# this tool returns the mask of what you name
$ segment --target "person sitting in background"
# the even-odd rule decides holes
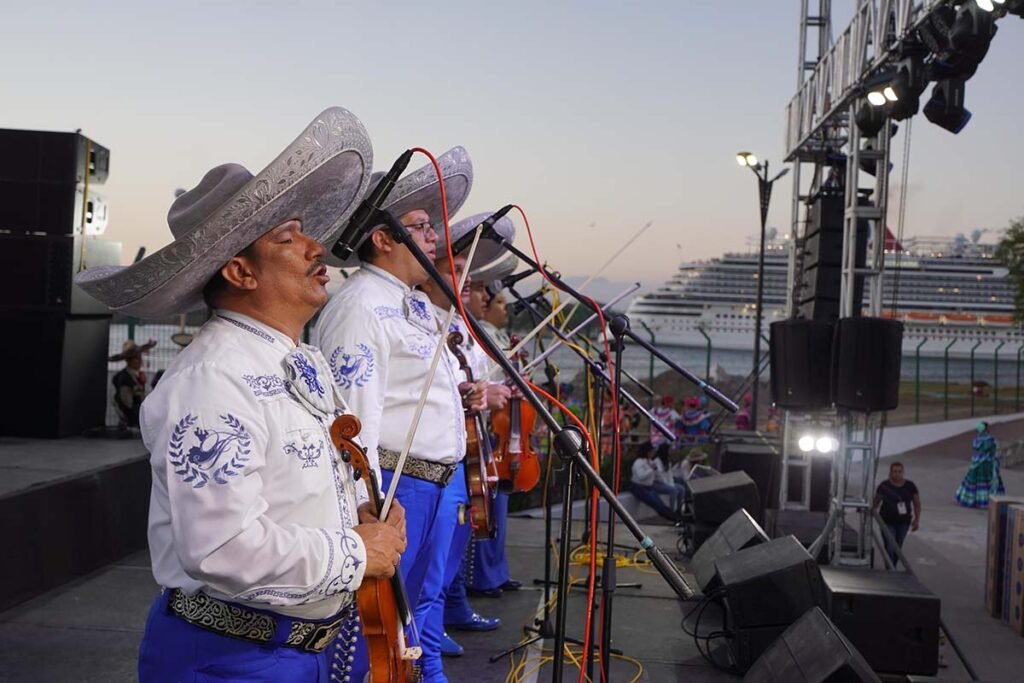
[[[142,403],[147,394],[146,376],[143,370],[143,356],[158,343],[152,340],[141,346],[131,339],[124,342],[120,353],[109,357],[109,361],[124,361],[126,366],[116,373],[111,380],[114,390],[113,402],[119,417],[119,428],[139,428],[139,416]]]
[[[640,453],[632,465],[630,490],[637,499],[650,507],[660,516],[673,522],[681,520],[678,512],[664,503],[660,496],[658,491],[664,491],[665,487],[661,473],[660,461],[655,457],[655,451],[650,443],[646,443],[640,446]]]

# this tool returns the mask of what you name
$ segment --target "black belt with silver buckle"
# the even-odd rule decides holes
[[[457,469],[458,464],[444,464],[415,458],[408,455],[403,467],[402,474],[426,481],[439,484],[443,487],[447,485]],[[395,470],[400,456],[398,452],[378,447],[379,464],[382,469]]]
[[[190,596],[179,589],[172,589],[168,602],[169,609],[172,613],[193,625],[219,634],[261,644],[269,643],[277,629],[277,622],[273,616],[213,598],[201,592]],[[352,610],[347,607],[338,617],[328,622],[309,622],[282,616],[292,622],[290,632],[283,645],[318,654],[326,650],[338,635],[346,619],[351,618]]]

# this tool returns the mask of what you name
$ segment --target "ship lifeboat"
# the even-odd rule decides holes
[[[940,315],[936,313],[916,312],[911,312],[906,314],[907,319],[915,321],[937,321],[940,319]]]
[[[978,319],[977,314],[959,313],[948,313],[944,316],[948,322],[958,324],[976,324]]]
[[[986,324],[1006,325],[1015,323],[1014,316],[1010,315],[986,315],[982,317],[982,321]]]

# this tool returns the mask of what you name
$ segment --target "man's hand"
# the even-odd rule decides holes
[[[484,386],[478,386],[474,383],[464,382],[459,385],[459,390],[460,394],[463,398],[463,405],[466,410],[473,412],[478,412],[486,409],[486,391]]]
[[[512,395],[512,390],[507,386],[501,383],[488,383],[486,386],[486,401],[488,409],[493,410],[500,410],[504,409]]]
[[[919,528],[919,521],[916,517],[912,522],[911,529],[913,531],[917,531]]]
[[[403,530],[401,531],[391,524],[377,521],[357,525],[354,530],[362,538],[366,551],[367,561],[365,576],[370,578],[379,577],[389,578],[393,575],[402,553],[406,547],[406,540],[404,532],[404,516],[402,522]]]
[[[404,538],[406,533],[406,519],[404,509],[397,499],[393,499],[391,508],[388,514],[387,523],[395,528]],[[367,502],[360,505],[358,509],[358,519],[360,524],[369,524],[379,522],[372,503]]]

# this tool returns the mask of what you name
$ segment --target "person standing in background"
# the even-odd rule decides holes
[[[921,505],[919,493],[915,483],[904,478],[904,465],[898,461],[890,464],[889,477],[878,485],[872,506],[875,510],[881,505],[880,516],[899,547],[901,547],[909,530],[915,531],[919,528],[921,513]],[[894,566],[898,558],[896,551],[886,538],[887,551]]]

